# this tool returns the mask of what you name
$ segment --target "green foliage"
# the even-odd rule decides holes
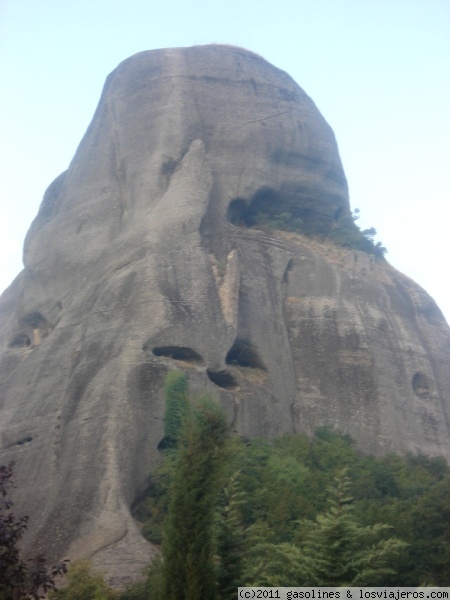
[[[57,591],[50,594],[50,600],[113,600],[119,597],[116,592],[109,587],[104,580],[101,574],[93,571],[87,561],[79,561],[74,563],[69,569],[67,574],[68,584]]]
[[[166,446],[173,447],[178,443],[183,419],[188,409],[188,385],[186,375],[180,371],[172,371],[167,374],[165,385],[165,400],[166,404],[164,422],[164,434],[166,442]]]
[[[272,231],[278,229],[289,231],[311,236],[318,236],[322,239],[327,238],[337,245],[371,254],[378,258],[382,258],[387,251],[381,242],[375,242],[374,238],[377,232],[373,227],[361,231],[356,222],[360,216],[357,208],[352,215],[342,215],[335,223],[330,232],[331,224],[331,218],[313,211],[306,211],[303,217],[287,211],[277,213],[275,209],[257,212],[253,217],[253,223],[258,227],[266,228]]]
[[[147,580],[136,582],[123,591],[118,598],[121,600],[147,600],[152,597],[151,594],[151,589]]]
[[[293,215],[291,212],[283,212],[278,214],[270,215],[260,211],[255,217],[256,224],[263,225],[272,230],[279,229],[285,230],[287,231],[302,232],[304,228],[304,223],[302,219]]]
[[[417,573],[421,573],[421,583],[443,586],[449,586],[450,544],[450,479],[445,477],[427,490],[413,503],[407,520],[408,527],[405,536],[412,546],[411,550],[403,566],[405,574],[409,574],[408,581],[415,582]]]
[[[206,528],[214,528],[207,544],[216,558],[212,576],[226,599],[231,598],[231,590],[240,584],[265,585],[396,585],[415,586],[425,583],[443,586],[449,585],[450,534],[450,470],[444,459],[432,459],[421,456],[403,457],[390,455],[379,458],[362,455],[356,451],[350,438],[321,427],[311,440],[305,435],[285,435],[271,442],[257,439],[245,442],[236,438],[227,441],[227,450],[216,486],[223,490],[220,496],[214,496],[215,518]],[[169,476],[158,492],[161,496],[156,500],[162,507],[161,498],[171,496],[173,488]],[[185,451],[187,447],[184,443],[179,447]]]
[[[303,576],[308,572],[308,585],[353,586],[383,585],[386,575],[396,574],[391,566],[406,547],[406,543],[394,537],[385,535],[392,529],[388,525],[378,523],[368,526],[361,526],[353,512],[353,499],[350,495],[350,481],[344,469],[335,479],[334,485],[328,488],[328,509],[317,516],[314,521],[300,521],[300,530],[297,534],[300,540],[299,544],[305,558]]]
[[[338,219],[328,238],[337,245],[371,254],[378,258],[382,258],[387,251],[385,247],[379,242],[375,242],[374,238],[377,232],[373,227],[362,231],[355,222],[359,217],[359,210],[356,208],[354,215],[345,215]]]
[[[293,581],[297,581],[302,567],[303,556],[300,549],[294,544],[289,542],[274,543],[271,530],[265,522],[261,520],[248,527],[246,531],[246,544],[244,585],[254,586],[284,586]]]
[[[214,561],[213,528],[215,512],[226,460],[226,442],[228,435],[228,426],[223,413],[212,399],[204,398],[197,402],[187,414],[183,425],[173,479],[169,491],[170,500],[166,519],[164,524],[162,576],[164,596],[167,600],[190,599],[213,599],[217,597]]]
[[[162,561],[160,557],[156,556],[149,567],[145,570],[143,574],[145,578],[133,584],[126,589],[118,596],[118,600],[163,600],[164,596],[164,588],[162,566]]]
[[[216,513],[215,536],[217,558],[216,577],[220,600],[233,600],[236,596],[236,587],[243,585],[244,558],[244,538],[242,516],[240,509],[244,499],[244,495],[240,488],[239,471],[231,476],[223,491],[223,504]]]
[[[133,509],[133,515],[142,525],[142,535],[149,541],[156,544],[162,544],[163,528],[163,523],[167,512],[169,497],[169,488],[171,484],[176,458],[176,452],[165,453],[165,459],[155,470],[152,474],[145,496]]]
[[[152,543],[161,544],[163,533],[163,522],[167,512],[168,502],[168,491],[172,478],[175,456],[174,452],[166,452],[166,459],[152,474],[145,498],[133,510],[134,518],[143,523],[141,531],[144,537]],[[188,385],[186,374],[180,371],[171,371],[166,375],[165,388],[164,438],[161,447],[165,450],[172,450],[176,448],[179,442],[183,424],[189,410]]]
[[[342,472],[328,489],[328,508],[313,520],[297,521],[293,541],[274,544],[267,541],[268,535],[259,523],[251,531],[251,548],[247,562],[247,585],[262,586],[303,586],[382,585],[385,575],[394,573],[391,566],[392,561],[399,556],[407,544],[393,537],[386,537],[386,533],[390,528],[386,525],[361,526],[352,513],[352,499],[349,495],[350,479]]]

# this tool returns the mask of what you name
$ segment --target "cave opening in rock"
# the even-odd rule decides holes
[[[326,236],[331,231],[334,215],[327,214],[326,207],[323,207],[324,212],[312,206],[307,190],[299,189],[286,189],[278,191],[268,187],[263,187],[256,192],[248,203],[242,198],[236,198],[230,202],[227,212],[227,219],[232,225],[249,228],[253,227],[273,230],[278,229],[310,235]]]
[[[154,347],[151,351],[155,356],[160,357],[164,357],[197,365],[205,365],[204,361],[201,355],[199,355],[196,351],[189,347],[175,346],[165,346],[161,347]],[[149,350],[145,347],[144,345],[144,350]]]
[[[33,329],[41,328],[47,324],[47,322],[40,312],[35,311],[27,314],[22,317],[20,321],[21,326],[25,327],[29,327]]]
[[[9,344],[9,348],[21,348],[30,347],[31,345],[31,341],[29,337],[25,334],[16,334],[12,339]]]
[[[255,346],[244,340],[237,339],[227,354],[226,359],[226,364],[244,367],[248,367],[256,369],[260,369],[266,371],[267,369]]]
[[[231,201],[228,207],[227,212],[227,220],[232,224],[238,226],[246,226],[245,219],[245,215],[247,210],[247,206],[244,200],[240,198],[238,198]]]
[[[234,378],[229,372],[224,370],[218,371],[213,371],[207,368],[207,375],[210,380],[217,386],[227,390],[234,390],[238,388],[238,384]]]
[[[262,224],[271,223],[282,210],[279,200],[275,191],[268,188],[264,188],[255,193],[249,204],[243,198],[237,198],[231,201],[228,207],[227,216],[228,221],[234,225],[248,228]]]
[[[283,274],[282,282],[285,284],[287,284],[289,280],[289,273],[292,272],[294,263],[293,260],[294,259],[290,259],[287,264],[285,270]]]
[[[338,221],[346,216],[350,216],[348,215],[348,211],[343,207],[339,207],[335,212],[334,217],[334,221]]]
[[[34,439],[30,436],[28,436],[24,438],[17,441],[16,444],[20,446],[25,444],[28,443],[29,443]]]
[[[431,394],[430,390],[430,386],[428,378],[424,373],[418,372],[413,376],[412,382],[412,386],[415,394],[420,398],[424,399],[429,398]]]

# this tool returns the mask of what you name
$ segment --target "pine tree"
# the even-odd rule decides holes
[[[353,515],[352,499],[349,495],[350,481],[344,469],[335,479],[334,485],[329,487],[329,509],[318,515],[315,521],[305,521],[300,524],[300,547],[304,556],[303,571],[309,581],[303,585],[322,586],[354,586],[383,585],[385,576],[395,574],[391,563],[406,549],[407,543],[389,535],[390,526],[378,523],[370,526],[361,526]]]
[[[387,525],[378,523],[370,526],[361,526],[353,514],[352,499],[349,495],[350,481],[344,469],[335,479],[334,485],[329,487],[328,509],[318,515],[315,520],[306,520],[298,522],[297,538],[295,543],[287,543],[278,544],[270,543],[270,532],[266,531],[263,524],[256,524],[250,530],[251,549],[247,556],[247,585],[269,586],[368,586],[385,585],[385,579],[395,573],[392,565],[405,549],[408,544],[389,534],[391,528]]]
[[[271,542],[272,533],[266,523],[259,521],[249,527],[246,532],[246,551],[244,557],[244,586],[260,586],[275,587],[309,585],[303,583],[300,579],[304,563],[304,558],[300,548],[289,542],[278,544]]]

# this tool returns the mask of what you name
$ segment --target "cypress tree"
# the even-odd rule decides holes
[[[170,502],[164,526],[163,545],[163,564],[162,568],[164,596],[167,600],[217,600],[217,588],[214,561],[214,548],[213,537],[215,513],[226,456],[226,442],[228,435],[228,428],[224,414],[213,400],[204,398],[187,412],[181,434],[173,479],[170,491]]]
[[[179,440],[183,419],[187,413],[189,401],[188,400],[188,384],[186,375],[180,371],[170,371],[166,377],[165,386],[165,405],[164,428],[164,438],[162,448],[175,447]]]

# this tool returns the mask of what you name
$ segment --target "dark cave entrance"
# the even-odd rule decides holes
[[[226,390],[235,390],[239,387],[236,381],[232,375],[227,371],[223,370],[219,371],[214,371],[207,368],[207,375],[211,382],[220,387]]]
[[[227,354],[226,359],[226,364],[263,370],[266,371],[267,369],[263,361],[259,355],[255,347],[245,340],[241,340],[237,339],[234,343],[232,347]]]
[[[227,214],[227,220],[234,226],[249,228],[253,227],[258,228],[279,229],[309,235],[327,236],[332,229],[336,216],[328,214],[326,205],[318,206],[317,199],[311,197],[307,189],[287,189],[280,191],[276,191],[268,187],[264,187],[257,191],[249,202],[242,198],[233,199],[228,205]]]
[[[191,348],[187,347],[175,346],[165,346],[161,347],[154,347],[151,351],[154,356],[160,357],[164,357],[184,362],[201,366],[205,364],[203,358],[196,351]],[[148,351],[148,349],[144,346],[144,350]]]

